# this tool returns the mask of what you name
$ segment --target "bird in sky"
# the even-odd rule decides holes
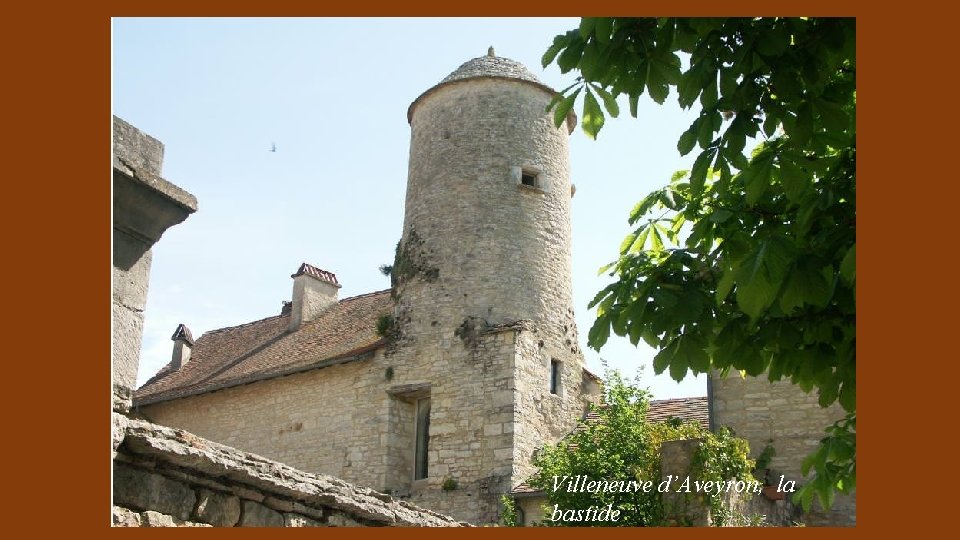
[[[270,152],[276,152],[276,145],[275,143],[271,143],[271,148]]]

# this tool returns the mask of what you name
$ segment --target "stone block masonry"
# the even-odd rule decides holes
[[[754,459],[769,444],[776,450],[769,469],[783,475],[802,483],[803,478],[800,467],[804,459],[818,447],[820,439],[826,435],[824,429],[846,415],[838,403],[826,408],[819,407],[817,393],[806,393],[788,380],[771,382],[764,376],[743,378],[736,372],[722,378],[714,372],[711,377],[711,413],[714,426],[727,426],[733,429],[737,436],[747,439]],[[839,496],[829,511],[822,509],[817,500],[809,513],[802,517],[806,525],[852,526],[856,524],[856,493],[850,496]]]
[[[112,522],[114,526],[155,527],[182,526],[259,527],[364,526],[462,526],[466,524],[367,488],[357,487],[330,476],[312,474],[204,439],[187,432],[129,418],[114,413],[114,453]]]

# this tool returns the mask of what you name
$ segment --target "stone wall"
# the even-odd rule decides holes
[[[370,489],[356,487],[334,477],[305,473],[291,467],[200,438],[190,433],[136,420],[114,413],[113,524],[119,526],[309,527],[314,526],[461,526],[465,524]]]
[[[146,302],[153,245],[167,228],[180,222],[197,209],[196,197],[160,177],[163,157],[163,145],[158,140],[143,133],[121,119],[113,117],[113,251],[112,290],[112,382],[116,394],[127,400],[136,380],[141,345],[144,310]]]
[[[514,408],[513,487],[527,480],[536,470],[532,463],[533,455],[539,447],[557,442],[572,432],[588,410],[588,402],[599,400],[601,386],[583,373],[582,364],[576,361],[560,361],[560,382],[558,392],[554,395],[550,390],[551,361],[557,357],[549,354],[539,332],[522,332],[518,337],[516,357],[516,400]],[[575,339],[576,328],[568,325],[569,333],[567,339]],[[559,357],[566,359],[570,358],[570,354]]]
[[[784,474],[789,479],[802,480],[800,468],[804,458],[814,451],[825,434],[824,429],[846,415],[838,403],[824,409],[819,406],[816,392],[807,393],[787,380],[772,383],[764,377],[741,377],[737,372],[723,378],[715,374],[711,378],[711,413],[714,426],[730,426],[738,436],[748,440],[754,459],[769,443],[776,451],[769,468],[777,475]],[[848,496],[838,496],[830,511],[824,511],[816,500],[812,511],[803,517],[806,525],[856,525],[856,499],[855,494]]]

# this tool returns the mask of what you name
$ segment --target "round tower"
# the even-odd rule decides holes
[[[571,289],[571,186],[569,174],[568,139],[576,121],[572,113],[563,127],[555,127],[546,107],[556,93],[517,61],[495,56],[492,47],[487,55],[468,61],[416,99],[408,109],[411,137],[404,226],[394,271],[394,284],[398,299],[398,318],[409,336],[437,333],[445,335],[472,319],[475,324],[500,325],[527,319],[573,337],[566,349],[576,348]]]

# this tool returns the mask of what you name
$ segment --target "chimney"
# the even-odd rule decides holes
[[[183,323],[179,324],[171,338],[174,342],[172,358],[172,362],[174,369],[178,370],[187,364],[190,358],[192,349],[194,342],[191,332]]]
[[[296,273],[291,276],[294,280],[291,313],[291,318],[288,326],[289,331],[295,331],[305,323],[311,321],[328,308],[338,302],[338,290],[341,286],[333,273],[322,270],[304,262],[299,268]]]

